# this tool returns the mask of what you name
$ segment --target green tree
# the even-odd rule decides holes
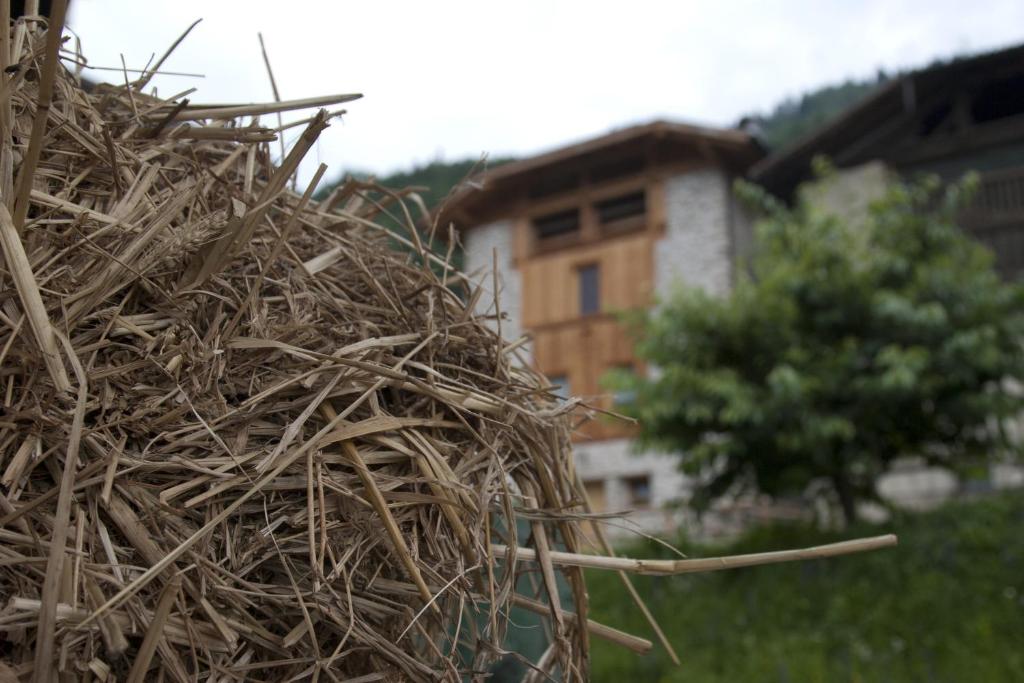
[[[960,183],[941,191],[937,180],[895,185],[859,219],[844,219],[827,213],[804,198],[794,210],[783,207],[749,185],[742,190],[759,201],[767,214],[756,229],[757,250],[731,294],[719,299],[688,288],[636,320],[638,354],[653,370],[646,375],[612,374],[608,383],[634,397],[625,409],[640,420],[642,444],[680,452],[683,470],[698,476],[694,505],[702,508],[715,498],[744,489],[774,495],[800,495],[815,481],[830,486],[848,522],[854,519],[858,500],[878,499],[874,483],[896,458],[911,455],[964,474],[1011,445],[1004,423],[1022,410],[1024,289],[1001,281],[993,270],[991,254],[960,231],[953,219],[971,183]]]

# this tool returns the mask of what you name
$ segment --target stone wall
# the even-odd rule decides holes
[[[501,324],[502,336],[509,340],[516,340],[521,334],[521,309],[522,293],[521,274],[513,265],[513,224],[511,220],[502,220],[474,228],[466,233],[464,239],[465,252],[464,270],[483,286],[484,293],[479,300],[478,309],[483,314],[494,315],[494,252],[497,251],[498,285],[498,304],[505,315]]]
[[[734,249],[731,233],[731,190],[728,176],[719,169],[704,169],[668,178],[666,185],[666,235],[655,244],[655,285],[658,296],[668,296],[677,281],[703,288],[710,293],[718,295],[727,293],[732,286]]]
[[[634,452],[632,441],[625,439],[611,440],[578,444],[574,449],[575,464],[584,482],[604,481],[605,512],[630,512],[626,516],[627,526],[634,524],[649,533],[667,534],[677,531],[684,520],[684,513],[669,507],[670,503],[686,497],[688,489],[687,478],[678,470],[678,456],[647,452],[639,454]],[[650,490],[650,505],[636,508],[631,499],[628,483],[629,478],[649,476]],[[607,526],[606,531],[611,538],[628,534],[628,529],[621,526]]]
[[[872,161],[857,166],[835,170],[833,174],[803,186],[802,192],[815,208],[857,224],[862,224],[866,221],[870,204],[884,196],[887,184],[892,180],[892,173],[882,161]]]

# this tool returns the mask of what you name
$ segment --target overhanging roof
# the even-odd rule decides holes
[[[682,123],[658,120],[652,122],[620,129],[607,134],[516,161],[476,174],[461,185],[442,207],[442,219],[448,220],[455,216],[472,214],[502,194],[507,189],[535,175],[574,162],[585,163],[587,159],[614,153],[619,149],[642,146],[647,143],[690,143],[702,151],[714,153],[723,164],[734,166],[742,173],[764,153],[756,139],[744,131],[733,129],[722,129]]]
[[[839,154],[852,148],[859,140],[863,149],[868,149],[866,142],[884,128],[888,122],[912,112],[915,106],[932,94],[957,81],[980,79],[996,71],[1011,69],[1024,70],[1024,44],[1013,47],[938,64],[904,74],[889,81],[830,121],[806,134],[753,165],[749,173],[751,179],[777,195],[788,198],[798,184],[810,177],[812,158],[822,155],[834,158]],[[858,163],[867,160],[849,152],[852,163]]]

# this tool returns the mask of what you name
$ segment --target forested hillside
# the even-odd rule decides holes
[[[765,144],[770,149],[780,148],[835,116],[870,92],[889,78],[880,71],[876,78],[860,81],[849,80],[841,84],[823,87],[800,96],[783,100],[770,113],[756,113],[746,116],[759,124]],[[510,156],[484,160],[470,158],[453,161],[439,160],[415,166],[407,171],[401,171],[376,178],[382,185],[393,188],[416,186],[428,188],[420,193],[427,205],[432,208],[445,197],[451,189],[468,175],[477,166],[491,168],[513,160]],[[345,171],[342,177],[350,174],[359,178],[367,178],[370,174],[356,169]],[[317,195],[324,196],[337,184],[338,180],[323,187]]]
[[[383,186],[396,189],[411,187],[423,188],[418,192],[428,207],[434,207],[460,182],[473,172],[487,168],[492,168],[512,160],[508,157],[482,159],[470,158],[450,162],[441,160],[415,166],[409,170],[376,177],[376,181]],[[364,171],[355,170],[342,173],[342,178],[350,175],[360,179],[367,179],[372,175]],[[326,196],[340,180],[322,186],[317,193],[318,199]]]
[[[780,149],[833,118],[888,80],[888,76],[880,71],[874,79],[860,81],[848,80],[840,84],[827,86],[810,92],[798,97],[785,98],[769,114],[754,114],[747,117],[760,124],[763,141],[770,150]]]

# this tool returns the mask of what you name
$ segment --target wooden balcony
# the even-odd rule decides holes
[[[1005,279],[1020,279],[1024,274],[1024,166],[982,173],[980,186],[969,207],[960,213],[959,220],[961,226],[995,253],[995,267]]]

